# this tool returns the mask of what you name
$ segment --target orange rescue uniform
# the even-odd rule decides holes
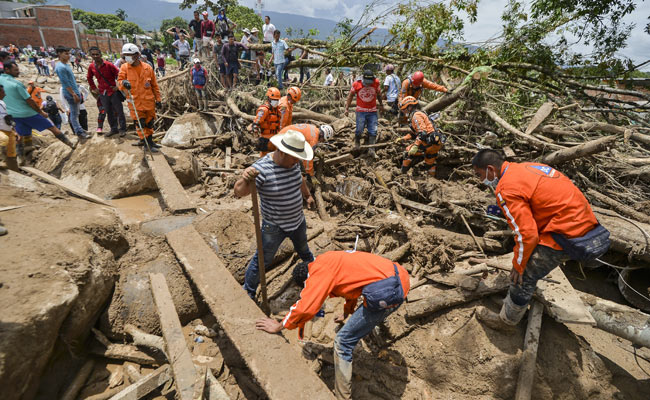
[[[258,147],[260,151],[260,157],[264,156],[268,153],[277,149],[270,141],[270,138],[277,134],[280,126],[280,116],[279,107],[272,108],[268,102],[267,102],[258,107],[255,118],[253,122],[254,125],[258,125],[260,129],[260,139]]]
[[[584,235],[596,226],[598,222],[588,202],[580,190],[566,176],[550,166],[537,163],[520,163],[504,162],[501,171],[501,176],[495,191],[497,202],[515,235],[513,266],[521,275],[533,251],[538,244],[558,250],[563,250],[551,236],[551,232],[561,233],[570,238],[576,238]]]
[[[439,85],[428,80],[424,78],[422,85],[418,87],[413,86],[412,82],[410,77],[403,81],[399,94],[398,99],[399,103],[404,97],[411,96],[418,100],[424,88],[434,90],[445,93],[449,90],[446,87]]]
[[[319,127],[315,125],[309,124],[295,124],[293,125],[289,125],[280,130],[279,134],[283,134],[290,130],[294,130],[300,132],[304,137],[306,142],[309,143],[312,149],[318,144],[319,140]],[[303,161],[305,172],[311,176],[315,176],[314,175],[313,159],[308,161]]]
[[[146,62],[140,61],[136,67],[128,63],[124,63],[120,66],[120,70],[118,76],[118,88],[124,92],[126,96],[128,105],[132,119],[136,121],[136,115],[127,92],[121,82],[126,79],[131,83],[131,92],[140,122],[145,132],[141,132],[139,126],[136,122],[136,129],[138,134],[141,139],[153,135],[153,125],[155,118],[155,103],[161,101],[161,97],[155,74],[152,67]]]
[[[416,111],[412,114],[410,127],[412,132],[403,137],[404,140],[411,140],[415,137],[415,142],[407,147],[407,155],[405,156],[402,164],[403,170],[407,170],[412,166],[413,162],[424,157],[425,164],[429,167],[429,175],[435,175],[436,167],[436,161],[438,153],[443,146],[443,143],[434,141],[436,130],[428,116],[423,111]],[[412,155],[408,153],[414,146],[418,146],[418,152]]]
[[[30,91],[28,88],[28,92],[39,108],[41,107],[43,100],[41,94],[44,90],[42,88],[34,86]]]
[[[288,329],[303,328],[305,323],[312,319],[318,312],[328,297],[342,297],[346,299],[344,311],[348,315],[353,313],[363,289],[366,285],[395,275],[394,264],[397,267],[405,298],[410,290],[409,273],[400,265],[378,255],[358,251],[350,253],[343,251],[329,251],[318,256],[309,266],[309,274],[299,300],[291,306],[289,312],[282,321],[282,325]]]
[[[280,115],[280,123],[279,128],[281,129],[287,126],[292,124],[292,120],[293,104],[289,100],[289,95],[282,97],[279,101],[278,107]]]

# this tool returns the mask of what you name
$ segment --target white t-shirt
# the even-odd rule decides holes
[[[274,38],[273,36],[276,29],[274,25],[270,23],[268,24],[264,24],[263,27],[263,31],[264,41],[271,42],[275,39]]]
[[[13,127],[7,124],[4,117],[7,115],[7,110],[5,102],[2,100],[0,100],[0,130],[8,132],[12,131]]]
[[[249,39],[245,35],[243,36],[242,37],[240,43],[241,43],[246,46],[249,44]]]
[[[388,90],[386,95],[387,97],[387,101],[391,102],[396,100],[398,96],[401,86],[401,82],[397,76],[393,73],[394,74],[387,75],[384,82],[384,86],[388,86]]]
[[[332,73],[328,74],[325,80],[324,85],[327,86],[331,86],[333,82],[334,79]]]

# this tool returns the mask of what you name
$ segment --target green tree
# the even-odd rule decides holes
[[[135,34],[145,33],[138,25],[132,22],[124,21],[120,20],[117,16],[109,14],[100,14],[86,11],[79,9],[73,9],[73,18],[82,22],[92,31],[99,29],[110,29],[114,35],[126,35],[131,37]]]
[[[215,15],[221,8],[225,8],[227,11],[227,13],[230,12],[231,8],[238,5],[238,0],[220,0],[216,1],[208,0],[204,0],[203,4],[199,5],[196,9],[200,11],[210,10]],[[179,9],[185,9],[192,8],[196,6],[199,0],[183,0],[179,5]]]
[[[120,8],[118,8],[115,12],[115,16],[117,16],[120,20],[125,21],[128,16],[124,10]]]

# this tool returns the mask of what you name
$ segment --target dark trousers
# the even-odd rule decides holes
[[[117,92],[115,92],[111,95],[100,95],[100,100],[105,111],[106,112],[111,130],[112,133],[119,132],[126,132],[126,121],[123,109],[122,103]]]
[[[83,109],[81,109],[79,115],[79,122],[84,131],[88,131],[88,120],[87,115],[88,117],[87,110]]]
[[[302,83],[303,83],[304,76],[306,75],[307,80],[309,80],[311,76],[309,68],[305,67],[301,67],[300,70],[300,78],[299,82]]]

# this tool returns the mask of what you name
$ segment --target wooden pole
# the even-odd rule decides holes
[[[530,400],[532,395],[538,346],[539,344],[540,332],[544,307],[539,301],[533,301],[530,308],[527,330],[525,335],[524,350],[522,354],[516,393],[515,400]]]
[[[259,211],[258,198],[255,181],[250,183],[250,191],[251,195],[254,219],[258,253],[259,280],[260,280],[262,299],[262,309],[267,316],[270,315],[270,308],[268,303],[266,279],[266,273],[263,248],[260,216]]]

